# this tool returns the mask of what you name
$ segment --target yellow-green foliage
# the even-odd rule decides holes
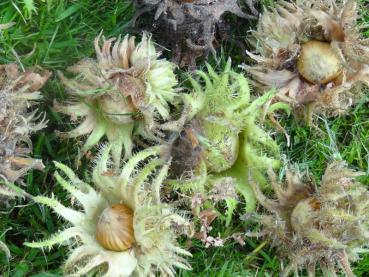
[[[189,136],[199,152],[199,159],[196,159],[189,171],[193,174],[188,179],[188,172],[184,172],[179,181],[173,182],[176,188],[185,191],[199,192],[208,197],[214,183],[220,184],[224,181],[229,185],[229,179],[246,200],[246,208],[249,212],[255,208],[255,199],[248,183],[249,174],[265,184],[264,172],[269,168],[275,168],[279,166],[279,151],[276,143],[265,130],[261,120],[263,112],[262,106],[274,96],[275,92],[271,91],[258,98],[252,99],[249,83],[245,76],[232,70],[230,59],[223,70],[219,74],[209,65],[207,65],[207,72],[201,71],[196,72],[196,78],[189,77],[193,90],[192,94],[184,95],[186,122],[184,127],[185,133],[180,136],[180,140],[183,140],[183,136]],[[228,208],[227,215],[227,224],[229,224],[237,202],[233,197],[226,200]],[[191,156],[188,152],[182,163],[188,163],[185,158]],[[176,151],[174,146],[172,152]]]

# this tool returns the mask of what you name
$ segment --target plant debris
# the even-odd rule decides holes
[[[169,47],[173,52],[173,61],[181,66],[190,66],[194,67],[198,57],[206,56],[210,53],[215,55],[216,51],[215,49],[219,44],[217,37],[221,36],[226,37],[229,29],[223,15],[229,13],[245,19],[255,19],[258,13],[254,7],[253,0],[249,0],[246,2],[252,14],[251,16],[243,12],[237,0],[134,0],[137,10],[135,18],[137,18],[144,13],[149,12],[153,13],[153,18],[162,39],[164,46]]]

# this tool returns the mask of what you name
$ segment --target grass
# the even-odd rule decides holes
[[[17,23],[11,28],[0,33],[0,63],[19,62],[25,67],[38,65],[53,71],[62,70],[84,57],[91,56],[94,52],[92,41],[102,29],[107,37],[126,33],[130,29],[128,24],[134,13],[133,6],[121,0],[81,0],[77,1],[59,0],[2,0],[0,4],[0,24],[11,22]],[[322,174],[328,161],[334,156],[339,155],[348,162],[350,166],[369,172],[369,106],[367,101],[363,101],[350,115],[330,120],[319,118],[316,123],[319,130],[302,125],[290,118],[284,118],[283,123],[291,137],[291,147],[287,146],[283,135],[278,134],[274,135],[280,144],[286,160],[291,163],[298,163],[301,168],[308,168],[318,180]],[[0,239],[7,242],[13,258],[8,262],[0,252],[0,276],[33,276],[44,277],[62,275],[60,267],[67,254],[66,246],[54,248],[50,251],[25,248],[23,242],[43,238],[63,227],[64,222],[56,217],[49,209],[20,200],[11,202],[0,210]],[[244,246],[229,241],[224,247],[207,249],[197,241],[193,242],[191,249],[193,257],[190,261],[193,267],[193,272],[180,272],[180,276],[276,276],[280,266],[274,251],[264,244],[262,240],[246,239]],[[65,119],[50,108],[54,99],[63,99],[65,95],[63,88],[54,75],[43,90],[45,101],[40,104],[40,110],[46,111],[49,119],[49,127],[33,137],[34,147],[33,156],[43,158],[46,168],[44,172],[31,172],[26,179],[28,192],[34,195],[40,194],[49,195],[53,192],[60,199],[65,199],[65,193],[55,185],[52,175],[54,170],[51,160],[57,160],[73,167],[73,162],[78,152],[79,145],[72,141],[61,141],[54,135],[54,130],[64,130],[72,128]],[[223,56],[227,57],[231,52],[234,65],[244,61],[244,57],[233,44],[224,47]],[[359,276],[367,276],[369,272],[369,254],[354,266],[355,273]],[[241,230],[248,227],[245,222],[236,220],[234,229]],[[88,165],[79,169],[79,174],[88,178]],[[216,235],[223,227],[217,222],[212,234]],[[243,38],[249,28],[245,29],[236,34],[238,38]],[[369,185],[369,176],[361,178],[364,184]],[[270,5],[272,0],[263,1]],[[365,18],[369,23],[369,15]]]

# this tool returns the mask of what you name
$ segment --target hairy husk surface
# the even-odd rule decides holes
[[[261,183],[267,184],[264,174],[267,168],[278,168],[280,162],[278,145],[264,128],[262,121],[263,108],[261,107],[275,95],[273,91],[253,100],[252,98],[248,81],[242,74],[233,71],[230,59],[224,68],[218,74],[209,64],[206,71],[197,71],[196,76],[189,79],[194,92],[184,95],[185,108],[181,118],[176,123],[180,125],[184,123],[184,130],[178,136],[171,146],[171,154],[173,158],[172,169],[177,180],[170,182],[177,189],[196,197],[201,196],[205,202],[203,206],[192,209],[197,217],[203,209],[213,207],[222,199],[226,205],[226,211],[218,213],[222,214],[227,226],[231,223],[232,217],[238,202],[237,193],[228,193],[236,191],[246,199],[246,210],[251,211],[255,209],[256,201],[248,182],[250,175]]]
[[[366,187],[353,178],[365,174],[361,172],[355,172],[347,168],[346,162],[336,161],[328,165],[319,187],[310,180],[303,180],[301,173],[287,172],[285,185],[277,183],[275,175],[271,174],[270,179],[277,200],[270,200],[261,192],[257,183],[251,183],[259,203],[270,213],[259,216],[262,226],[261,234],[272,242],[272,246],[276,248],[280,257],[288,263],[281,272],[281,276],[288,276],[299,270],[306,270],[309,276],[315,276],[318,266],[325,276],[335,276],[337,272],[342,272],[349,276],[355,276],[352,271],[350,263],[359,260],[360,253],[364,252],[369,243],[368,229],[369,209],[369,194]]]
[[[38,73],[36,67],[34,70],[30,69],[22,72],[16,64],[9,64],[5,65],[0,65],[0,182],[15,182],[22,183],[21,178],[31,169],[43,170],[44,166],[41,160],[29,158],[29,154],[32,152],[32,142],[30,138],[31,134],[45,128],[47,121],[44,114],[37,113],[37,109],[30,110],[30,107],[36,105],[38,101],[42,98],[40,90],[43,86],[51,74],[46,71]],[[10,197],[17,194],[6,187],[0,185],[0,195]]]
[[[322,114],[328,116],[335,116],[347,113],[349,107],[356,104],[363,97],[364,88],[369,86],[369,42],[361,34],[361,29],[358,3],[353,0],[342,1],[322,0],[310,0],[295,2],[279,1],[274,8],[265,9],[259,20],[257,28],[252,34],[255,48],[255,52],[248,52],[249,56],[255,61],[255,65],[243,65],[244,69],[251,75],[257,87],[264,89],[277,88],[276,99],[287,103],[294,107],[295,113],[299,118],[303,118],[310,124],[313,114]]]
[[[55,165],[65,177],[56,172],[55,177],[57,181],[78,203],[75,209],[63,205],[53,196],[49,197],[37,196],[31,197],[35,202],[45,205],[51,208],[68,222],[67,227],[47,240],[40,242],[25,243],[26,246],[36,248],[50,248],[54,245],[69,241],[70,253],[64,265],[64,273],[69,276],[84,276],[98,272],[103,276],[115,277],[122,276],[152,276],[157,273],[168,276],[174,276],[176,267],[184,269],[190,269],[189,265],[183,256],[190,256],[190,253],[179,247],[176,240],[179,235],[183,233],[189,234],[191,227],[186,218],[169,205],[161,203],[160,189],[163,181],[166,177],[169,165],[156,156],[161,152],[160,147],[153,147],[144,150],[129,158],[119,172],[115,172],[109,159],[109,153],[113,147],[104,147],[96,163],[92,175],[93,187],[78,178],[72,170],[65,165],[55,162]],[[131,211],[135,242],[123,251],[106,249],[106,244],[101,244],[101,238],[97,227],[102,228],[100,220],[103,213],[106,218],[106,208],[122,206]],[[109,244],[114,246],[119,238],[112,237]],[[120,230],[111,230],[110,235],[121,234]],[[120,227],[110,225],[106,224],[106,228]]]
[[[70,95],[69,103],[62,104],[56,103],[55,110],[70,116],[73,121],[82,121],[73,131],[59,134],[63,137],[74,138],[89,135],[81,150],[82,155],[95,146],[106,136],[113,148],[113,159],[118,167],[122,152],[128,158],[131,154],[135,139],[139,136],[156,142],[160,141],[162,135],[159,130],[158,119],[168,120],[170,110],[169,103],[175,104],[175,98],[177,94],[174,88],[178,83],[173,71],[175,66],[164,59],[158,59],[159,55],[156,51],[149,35],[144,33],[140,43],[136,45],[135,38],[126,35],[123,40],[114,38],[108,39],[103,38],[103,44],[100,48],[101,34],[95,40],[95,48],[97,59],[85,59],[68,69],[77,76],[73,79],[67,79],[62,73],[60,76]]]

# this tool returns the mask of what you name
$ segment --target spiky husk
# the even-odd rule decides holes
[[[29,137],[31,133],[38,131],[46,127],[45,115],[37,112],[37,110],[29,111],[29,108],[37,103],[42,97],[39,90],[41,89],[51,74],[46,71],[38,74],[36,70],[27,70],[24,72],[20,72],[18,66],[14,64],[7,65],[0,65],[0,183],[13,182],[21,183],[21,177],[25,175],[29,169],[35,169],[42,170],[44,166],[40,160],[30,158],[29,155],[32,151],[32,143]],[[16,193],[4,186],[0,186],[0,194],[10,197],[15,195]]]
[[[103,37],[103,45],[100,49],[101,34],[95,40],[95,47],[97,60],[86,59],[71,67],[67,70],[77,75],[75,79],[68,79],[61,74],[61,79],[67,88],[70,96],[70,102],[65,104],[56,104],[56,110],[70,116],[72,120],[82,119],[82,123],[75,129],[67,133],[62,133],[62,136],[72,138],[88,135],[87,140],[82,148],[82,155],[95,146],[105,135],[113,147],[113,159],[118,165],[123,150],[126,158],[130,156],[135,135],[140,135],[147,139],[158,140],[160,135],[157,120],[161,119],[168,120],[170,111],[169,103],[175,103],[176,92],[174,88],[177,84],[173,64],[163,59],[158,59],[159,55],[156,51],[149,35],[144,33],[140,43],[136,45],[134,37],[125,36],[123,40],[112,38],[107,40]]]
[[[195,66],[196,58],[207,55],[211,52],[215,55],[215,46],[216,36],[219,35],[219,27],[225,24],[223,19],[224,15],[228,13],[233,14],[241,18],[255,18],[254,16],[248,15],[243,12],[240,7],[237,0],[197,0],[189,1],[167,0],[159,0],[155,1],[149,0],[134,0],[137,11],[135,18],[137,19],[142,13],[151,12],[156,25],[158,25],[158,36],[162,38],[162,43],[166,46],[171,48],[173,52],[175,62],[181,66]],[[253,13],[257,13],[253,6],[253,1],[246,1]]]
[[[268,89],[276,86],[278,90],[276,97],[279,101],[284,101],[294,107],[297,115],[304,118],[309,122],[314,113],[329,116],[336,116],[347,112],[348,108],[358,102],[363,94],[363,86],[369,86],[369,40],[361,36],[361,28],[359,24],[358,3],[354,0],[335,1],[331,0],[309,0],[296,3],[279,1],[274,8],[265,9],[260,18],[257,30],[253,32],[253,39],[256,51],[248,54],[257,63],[251,66],[247,65],[243,66],[252,76],[257,86],[262,89]],[[342,71],[339,77],[325,84],[312,84],[300,76],[297,70],[297,63],[302,45],[309,41],[323,41],[328,43],[341,61]]]
[[[307,270],[309,276],[315,276],[315,268],[319,265],[325,276],[336,276],[335,272],[341,270],[348,276],[354,276],[350,267],[350,263],[359,259],[359,254],[366,251],[369,241],[368,229],[369,211],[369,195],[366,187],[353,179],[365,173],[355,172],[347,168],[345,162],[337,161],[328,165],[319,187],[309,180],[302,180],[302,174],[287,171],[285,187],[277,182],[275,174],[270,174],[270,180],[275,192],[276,200],[270,200],[261,192],[258,184],[252,182],[253,189],[260,204],[268,210],[271,215],[261,215],[260,220],[263,227],[261,234],[269,239],[278,252],[282,259],[288,261],[287,265],[282,271],[281,276],[288,276],[298,270]]]
[[[237,191],[243,195],[246,200],[246,208],[249,212],[254,209],[256,201],[248,182],[248,175],[251,171],[252,176],[261,182],[266,183],[264,176],[266,169],[279,167],[279,149],[276,143],[265,130],[260,120],[264,112],[262,106],[274,96],[273,91],[253,100],[251,98],[248,80],[243,75],[232,70],[230,59],[223,70],[219,74],[207,63],[207,73],[203,71],[197,71],[198,79],[189,78],[193,89],[193,93],[184,95],[185,108],[182,118],[177,122],[185,122],[184,129],[179,135],[175,142],[171,145],[172,167],[178,180],[173,182],[176,188],[182,191],[202,194],[208,199],[214,186],[222,186],[222,183],[236,187]],[[226,217],[227,224],[230,224],[233,212],[237,204],[236,198],[233,196],[229,198],[225,197],[228,208]]]
[[[137,153],[124,164],[120,172],[113,173],[109,159],[109,153],[112,147],[110,146],[103,149],[93,171],[92,179],[96,189],[79,179],[70,168],[62,164],[55,162],[56,167],[67,177],[62,177],[59,173],[55,173],[56,180],[67,192],[79,202],[80,210],[75,210],[63,205],[54,197],[34,196],[34,201],[48,206],[70,223],[70,227],[42,242],[25,243],[28,247],[45,248],[50,248],[54,245],[70,241],[75,241],[73,248],[64,266],[65,274],[69,276],[85,276],[86,274],[99,271],[104,276],[114,277],[123,276],[154,276],[156,272],[166,276],[174,276],[175,268],[190,269],[189,265],[183,257],[191,254],[177,246],[176,240],[179,235],[190,230],[190,225],[184,216],[175,211],[173,207],[162,203],[160,197],[160,190],[163,181],[166,177],[169,165],[163,160],[156,157],[161,151],[161,147],[152,147]],[[132,209],[135,244],[129,250],[118,252],[110,251],[103,248],[96,239],[96,225],[102,212],[108,207],[118,203]]]

